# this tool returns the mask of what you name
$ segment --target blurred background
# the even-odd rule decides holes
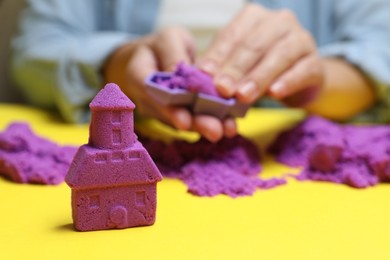
[[[10,41],[17,28],[17,22],[19,14],[21,10],[25,4],[25,0],[0,0],[0,15],[1,19],[0,28],[0,102],[17,102],[19,103],[23,101],[21,95],[16,88],[13,87],[8,75],[7,61],[10,57]]]

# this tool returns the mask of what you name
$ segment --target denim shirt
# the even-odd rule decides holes
[[[14,80],[32,104],[48,107],[56,107],[64,118],[70,122],[84,122],[89,119],[88,108],[89,103],[102,86],[103,82],[101,74],[102,65],[113,50],[122,44],[130,40],[152,32],[159,8],[158,0],[45,0],[28,0],[29,3],[21,18],[20,31],[12,43],[13,55],[11,62],[11,69]],[[343,57],[363,71],[375,84],[379,100],[375,108],[375,113],[371,113],[371,120],[390,120],[390,39],[390,0],[260,0],[255,2],[271,9],[287,8],[293,11],[302,25],[314,36],[320,53],[324,56],[332,56]]]

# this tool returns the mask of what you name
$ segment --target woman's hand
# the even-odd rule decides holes
[[[228,97],[234,96],[244,103],[253,103],[266,94],[293,106],[301,106],[313,100],[323,83],[324,74],[320,57],[318,56],[315,43],[311,35],[299,23],[294,14],[287,10],[272,11],[255,4],[249,4],[225,27],[218,34],[202,59],[198,63],[199,67],[203,70],[214,76],[218,90],[223,96]]]
[[[136,104],[138,112],[142,115],[156,118],[165,123],[182,130],[193,130],[198,132],[211,141],[215,142],[219,140],[224,136],[231,137],[235,135],[237,130],[234,119],[227,119],[223,121],[211,116],[203,115],[197,115],[193,116],[188,110],[182,107],[162,106],[148,95],[144,83],[145,78],[152,73],[156,71],[173,71],[179,62],[184,62],[189,64],[193,63],[195,48],[191,35],[185,30],[181,28],[167,28],[155,34],[130,42],[119,48],[114,52],[108,60],[104,68],[104,74],[107,82],[115,82],[121,87],[123,92]]]

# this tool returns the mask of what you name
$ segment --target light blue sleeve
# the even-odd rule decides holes
[[[102,81],[100,72],[102,64],[111,52],[117,47],[135,36],[128,33],[104,29],[104,24],[110,18],[109,13],[104,13],[99,11],[110,9],[102,9],[100,3],[110,1],[81,0],[30,0],[27,8],[22,16],[20,32],[13,42],[13,55],[11,67],[12,75],[16,83],[24,93],[26,97],[32,104],[50,108],[57,108],[61,115],[69,122],[82,122],[88,120],[88,103],[102,86]]]
[[[372,81],[378,96],[378,101],[376,105],[361,118],[365,121],[390,122],[390,36],[390,0],[374,0],[370,1],[362,0],[344,0],[342,1],[334,1],[333,12],[333,38],[331,43],[320,46],[320,53],[324,56],[334,56],[343,57],[363,71],[368,78]]]
[[[390,0],[375,0],[371,1],[361,0],[344,0],[342,1],[334,1],[334,36],[333,43],[321,47],[320,51],[323,55],[334,56],[342,56],[365,71],[375,79],[383,83],[390,84]]]

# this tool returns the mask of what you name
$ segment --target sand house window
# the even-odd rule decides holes
[[[106,163],[107,161],[107,154],[105,153],[99,153],[97,154],[96,154],[95,158],[95,162],[98,163]]]
[[[89,205],[91,209],[95,209],[100,207],[100,196],[98,195],[93,195],[89,197]]]
[[[112,132],[112,138],[113,144],[120,144],[122,142],[122,138],[121,131],[120,129],[113,129]]]
[[[113,152],[112,155],[112,161],[115,162],[120,162],[124,160],[124,154],[121,152]]]
[[[145,191],[139,191],[137,192],[136,193],[136,205],[142,207],[146,205],[146,195]]]
[[[113,111],[111,115],[111,122],[115,124],[117,124],[121,123],[121,112],[119,111]]]
[[[131,151],[130,153],[129,151],[128,158],[131,159],[139,159],[141,157],[140,152],[136,151]]]

